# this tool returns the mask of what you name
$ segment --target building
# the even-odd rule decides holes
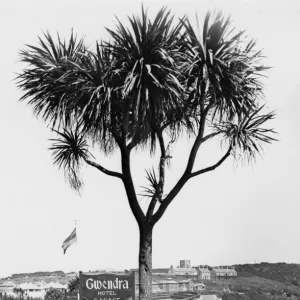
[[[67,288],[67,284],[62,284],[58,282],[52,282],[48,283],[47,285],[45,285],[44,289],[46,290],[53,289],[57,289],[64,292],[66,289],[67,291],[68,286]]]
[[[169,268],[162,268],[152,269],[152,274],[155,275],[162,275],[166,276],[170,275],[175,276],[186,276],[191,277],[196,279],[198,275],[198,272],[196,268],[175,268],[172,266]],[[138,269],[131,269],[130,271],[138,273]]]
[[[169,275],[181,276],[185,276],[196,277],[198,276],[198,271],[194,268],[174,268],[172,265],[168,272]]]
[[[64,292],[67,290],[67,284],[62,284],[58,282],[54,282],[46,283],[45,281],[41,280],[38,281],[34,280],[36,282],[25,282],[17,284],[13,283],[14,282],[6,283],[5,282],[6,289],[1,289],[1,285],[0,288],[0,292],[4,293],[4,292],[9,295],[16,297],[18,295],[14,292],[14,288],[18,288],[24,291],[24,296],[26,297],[43,299],[48,290],[53,289],[58,289]]]
[[[213,267],[211,271],[211,280],[222,280],[233,279],[237,278],[237,272],[233,269],[235,268],[229,267]]]
[[[14,282],[10,281],[6,281],[0,284],[0,292],[3,293],[13,292],[13,291],[16,286],[16,284]]]
[[[194,285],[193,290],[196,291],[203,291],[207,288],[206,287],[203,283],[194,283]]]
[[[200,296],[199,300],[221,300],[223,299],[218,297],[215,295],[200,295]]]
[[[19,284],[17,287],[24,291],[24,293],[26,297],[37,298],[41,298],[43,299],[46,293],[44,286],[40,285],[37,285],[31,282],[28,283],[26,282]]]
[[[170,272],[170,268],[153,268],[152,271],[152,275],[159,275],[166,276],[170,275],[169,270]],[[130,272],[135,272],[136,276],[138,276],[139,270],[140,269],[130,269]]]
[[[198,280],[211,280],[211,273],[209,269],[208,270],[208,266],[201,266],[201,265],[196,268],[198,273]]]
[[[152,293],[158,294],[160,293],[164,293],[173,294],[171,293],[190,291],[202,290],[206,289],[204,285],[198,286],[200,285],[195,285],[193,281],[189,279],[185,280],[173,279],[174,278],[166,279],[161,279],[157,277],[152,280]],[[137,296],[139,293],[139,285],[138,280],[136,275],[136,279],[135,292]]]
[[[154,268],[156,269],[152,269],[152,274],[155,275],[168,275],[169,273],[170,268]]]
[[[180,260],[180,268],[191,268],[191,261],[189,260]]]

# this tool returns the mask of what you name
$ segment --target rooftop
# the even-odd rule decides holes
[[[172,270],[178,271],[189,272],[194,271],[192,272],[196,272],[198,271],[194,268],[172,268]]]
[[[200,300],[216,300],[221,299],[219,298],[215,295],[201,295],[199,299]]]
[[[209,272],[211,271],[207,268],[203,268],[199,267],[200,268],[196,268],[202,272]]]
[[[230,268],[232,269],[218,268],[213,268],[213,271],[220,273],[228,274],[229,272],[229,274],[232,273],[237,274],[237,273],[234,269]]]

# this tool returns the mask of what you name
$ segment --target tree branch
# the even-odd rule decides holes
[[[126,146],[127,145],[120,145],[119,143],[119,145],[121,152],[122,171],[123,175],[122,176],[123,183],[126,191],[128,201],[132,212],[139,226],[143,226],[145,219],[145,215],[140,206],[137,198],[133,182],[131,173],[130,160],[130,152]]]
[[[199,129],[198,134],[191,150],[186,169],[183,174],[179,180],[170,192],[163,201],[161,205],[157,211],[153,216],[151,220],[153,226],[162,216],[169,205],[189,179],[192,177],[192,171],[195,161],[197,153],[201,144],[210,138],[216,136],[220,132],[211,133],[204,137],[206,117],[209,111],[213,104],[209,104],[205,109],[203,103],[205,95],[204,89],[202,89],[202,93],[199,102],[201,106],[201,116]],[[218,163],[221,164],[223,161]],[[227,157],[223,159],[225,160],[227,158]]]
[[[148,220],[150,220],[153,215],[153,214],[157,201],[162,202],[163,191],[165,179],[165,171],[166,151],[164,141],[162,133],[162,129],[160,131],[156,133],[159,141],[160,148],[161,154],[159,166],[159,180],[156,192],[155,193],[152,198],[147,211],[146,218]]]
[[[187,174],[191,174],[192,170],[196,157],[198,150],[200,146],[204,141],[203,142],[203,138],[205,127],[205,120],[207,113],[208,112],[203,112],[201,115],[199,131],[195,141],[191,150],[187,165],[185,172]]]
[[[163,193],[163,191],[165,180],[165,163],[167,158],[166,155],[166,151],[163,136],[162,131],[161,131],[157,133],[158,138],[161,152],[161,154],[159,166],[159,182],[158,186],[159,190],[158,192],[159,200],[161,201]]]
[[[171,202],[176,196],[191,176],[185,173],[182,176],[170,192],[167,196],[162,202],[159,208],[156,213],[155,213],[151,219],[150,224],[153,225],[160,219]]]
[[[135,147],[137,146],[138,142],[136,141],[130,141],[126,147],[127,147],[128,151],[130,151]]]
[[[90,165],[96,168],[107,175],[120,178],[121,179],[123,179],[123,174],[116,172],[108,170],[103,167],[99,164],[95,162],[88,159],[85,159],[85,162]]]
[[[158,197],[156,193],[155,193],[152,198],[147,211],[146,216],[147,221],[150,221],[153,215],[154,210],[157,202],[158,201]]]
[[[190,178],[194,177],[207,172],[214,170],[218,167],[229,157],[231,153],[230,153],[232,149],[232,146],[230,146],[228,150],[224,156],[214,165],[200,170],[192,173],[190,176]]]
[[[199,103],[200,103],[202,107],[201,112],[202,110],[199,129],[197,137],[191,150],[186,169],[181,177],[170,192],[162,202],[158,210],[153,216],[151,220],[151,224],[154,225],[162,216],[169,205],[179,192],[185,184],[190,178],[190,177],[195,160],[198,150],[203,141],[202,142],[203,138],[205,126],[205,119],[208,111],[205,112],[203,106],[204,97],[205,97],[204,89],[202,89],[202,92]]]
[[[203,136],[201,143],[202,143],[211,138],[212,138],[217,135],[221,134],[220,130],[219,132],[214,132],[205,136],[204,138]]]

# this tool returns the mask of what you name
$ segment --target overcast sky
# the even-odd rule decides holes
[[[2,0],[0,12],[1,50],[0,61],[1,106],[0,113],[0,278],[14,273],[61,270],[65,271],[92,270],[103,268],[126,269],[138,267],[138,228],[130,211],[121,182],[117,178],[108,177],[96,170],[84,166],[83,171],[85,186],[81,196],[71,190],[64,178],[64,174],[52,165],[51,153],[47,150],[51,145],[48,139],[55,137],[41,120],[35,119],[31,107],[17,101],[21,95],[13,78],[24,66],[18,62],[18,52],[26,44],[37,45],[37,37],[47,30],[54,34],[58,31],[62,36],[68,36],[72,27],[79,36],[85,35],[87,44],[94,45],[95,41],[107,37],[104,27],[114,27],[115,15],[126,22],[126,16],[140,12],[141,4],[139,0],[81,1],[77,0],[51,1],[32,0],[6,1]],[[223,9],[225,14],[231,14],[234,25],[239,29],[246,29],[249,37],[257,39],[258,48],[264,48],[265,63],[273,67],[268,73],[265,91],[267,107],[277,112],[276,120],[269,124],[278,132],[280,141],[265,148],[264,156],[251,165],[238,165],[229,159],[216,171],[194,179],[187,184],[154,229],[153,248],[153,267],[178,266],[180,259],[190,259],[193,265],[203,264],[216,265],[251,263],[264,261],[300,263],[300,191],[299,187],[300,147],[299,135],[300,121],[299,48],[300,4],[299,0],[273,1],[205,1],[201,0],[193,1],[148,1],[143,2],[152,15],[163,5],[167,5],[178,18],[186,13],[193,19],[196,11],[201,21],[208,9]],[[168,172],[167,187],[171,187],[184,169],[190,144],[186,138],[174,148],[172,164]],[[218,142],[213,142],[204,147],[197,161],[197,166],[207,166],[219,159],[222,153]],[[134,153],[133,170],[137,188],[144,184],[145,168],[151,164],[145,153]],[[70,247],[64,256],[61,245],[74,228],[77,219],[78,244]],[[119,156],[99,157],[99,162],[110,169],[119,170]]]

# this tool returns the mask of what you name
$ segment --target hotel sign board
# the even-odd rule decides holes
[[[134,274],[126,274],[104,273],[91,273],[79,272],[80,286],[80,300],[134,300],[135,287],[135,283]]]

